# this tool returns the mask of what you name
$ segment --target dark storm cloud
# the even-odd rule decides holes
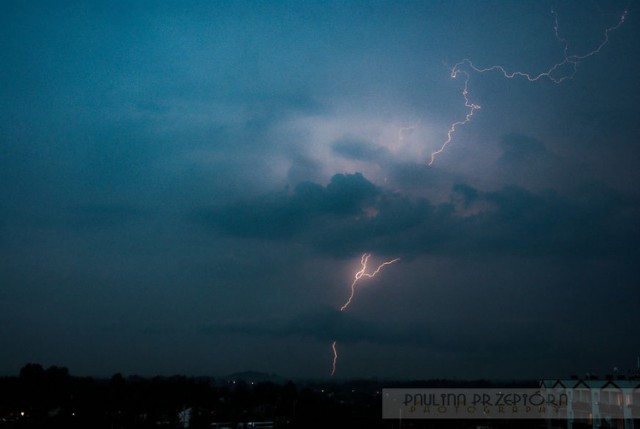
[[[259,337],[267,336],[275,338],[288,337],[309,338],[328,344],[334,341],[343,344],[355,344],[363,342],[381,345],[403,345],[429,349],[435,352],[464,353],[468,356],[506,353],[522,355],[534,352],[539,354],[548,342],[547,333],[553,328],[548,321],[538,321],[535,330],[530,328],[530,324],[520,321],[512,321],[508,323],[498,320],[473,321],[461,320],[454,322],[427,322],[407,324],[403,321],[363,320],[337,309],[325,308],[302,314],[286,319],[241,320],[206,326],[200,329],[201,333],[212,336],[235,334]]]
[[[401,335],[401,331],[395,332],[367,321],[361,320],[344,312],[330,308],[327,308],[299,315],[285,320],[271,320],[227,322],[228,323],[203,328],[203,332],[210,334],[242,334],[258,336],[266,335],[276,337],[285,337],[289,336],[308,337],[324,342],[339,341],[345,343],[355,343],[363,341],[379,343],[406,342],[410,338],[406,335]]]
[[[414,192],[419,195],[426,189],[442,191],[447,192],[452,185],[467,180],[466,176],[445,169],[441,169],[439,165],[428,166],[426,162],[422,163],[398,161],[396,162],[387,162],[386,166],[388,167],[390,181],[404,192],[409,193]]]
[[[467,184],[457,184],[453,186],[452,202],[434,205],[424,198],[411,198],[395,193],[384,192],[359,175],[346,176],[337,175],[326,188],[316,184],[306,183],[299,185],[292,194],[281,194],[205,211],[200,218],[204,223],[227,234],[249,237],[278,238],[293,238],[329,254],[340,255],[357,253],[364,248],[385,253],[414,254],[440,252],[451,254],[481,253],[512,254],[531,256],[556,255],[566,257],[590,257],[636,253],[634,244],[639,235],[629,220],[638,209],[637,202],[603,185],[582,186],[566,196],[553,191],[537,193],[515,186],[508,186],[498,191],[482,192]],[[462,207],[456,206],[456,194],[462,202]],[[331,223],[323,221],[328,214],[332,216]]]
[[[475,201],[476,201],[479,195],[479,191],[470,186],[465,184],[458,183],[453,185],[453,192],[461,197],[465,208]]]
[[[561,350],[545,363],[531,364],[538,375],[572,354],[564,345],[570,341],[576,350],[597,349],[598,365],[637,348],[637,336],[608,333],[639,325],[635,313],[640,207],[638,200],[638,80],[633,72],[640,59],[637,12],[633,10],[602,52],[581,63],[575,78],[560,85],[503,78],[496,73],[469,74],[469,101],[483,106],[468,124],[457,128],[452,143],[431,168],[422,161],[444,140],[451,122],[464,118],[463,80],[450,78],[450,66],[465,57],[482,64],[537,71],[561,56],[547,2],[287,2],[135,1],[30,2],[0,1],[0,343],[12,345],[0,354],[0,373],[13,373],[28,360],[61,365],[92,375],[126,371],[152,373],[221,373],[251,369],[305,376],[325,371],[301,363],[313,347],[334,340],[378,351],[349,375],[384,375],[403,347],[416,347],[430,360],[432,349],[452,352],[427,375],[485,374],[469,356],[515,361],[510,375],[522,375],[518,351]],[[557,7],[559,22],[572,47],[588,49],[627,5],[616,3]],[[394,288],[371,288],[358,297],[357,313],[313,309],[340,303],[363,251],[403,259],[380,280],[400,278]],[[189,329],[204,325],[226,338],[199,335]],[[423,375],[409,365],[402,365],[399,376]],[[282,358],[269,364],[261,350]],[[551,331],[551,348],[538,338]],[[612,308],[616,317],[592,318]],[[518,325],[522,312],[532,316]]]
[[[309,157],[298,154],[290,155],[292,164],[287,173],[287,178],[290,183],[298,183],[311,180],[318,177],[322,177],[322,167],[321,163]]]
[[[319,217],[327,216],[334,217],[355,216],[361,214],[366,203],[371,203],[380,191],[377,187],[368,181],[359,173],[351,175],[336,175],[326,187],[309,182],[298,184],[291,194],[284,192],[264,196],[256,200],[244,201],[212,210],[203,210],[195,215],[200,220],[229,234],[248,237],[260,237],[276,239],[295,235],[302,229],[310,226],[310,222]]]
[[[333,153],[344,159],[377,165],[385,171],[385,180],[406,192],[416,191],[420,192],[427,188],[435,189],[449,186],[453,182],[459,181],[465,178],[445,170],[439,170],[424,163],[409,162],[399,159],[387,148],[366,140],[344,137],[332,143],[331,148]]]

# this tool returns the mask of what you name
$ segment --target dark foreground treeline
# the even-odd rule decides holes
[[[241,379],[217,379],[206,377],[199,378],[180,376],[145,378],[135,376],[126,378],[118,373],[108,380],[72,376],[66,368],[53,366],[46,369],[37,364],[27,364],[20,372],[19,376],[0,378],[0,429],[26,428],[93,428],[97,429],[146,428],[297,428],[379,428],[412,427],[471,428],[546,427],[545,422],[515,422],[497,421],[489,425],[485,422],[459,421],[381,420],[381,389],[387,387],[496,387],[491,382],[458,382],[438,380],[407,383],[397,383],[374,381],[326,382],[286,382],[256,381],[248,377]],[[533,387],[529,382],[519,387]]]

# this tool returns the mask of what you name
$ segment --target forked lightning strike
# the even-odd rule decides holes
[[[463,120],[452,123],[449,128],[446,139],[439,149],[431,153],[431,157],[428,166],[432,165],[436,157],[443,152],[450,143],[457,126],[464,125],[470,121],[474,113],[480,106],[469,101],[468,92],[469,73],[461,68],[465,66],[477,73],[483,73],[493,71],[499,72],[504,78],[511,79],[518,77],[526,78],[531,83],[545,78],[556,84],[560,84],[565,80],[573,78],[577,72],[579,62],[599,53],[609,41],[609,34],[620,27],[625,21],[628,11],[624,11],[616,25],[605,29],[603,39],[596,48],[584,54],[577,54],[569,55],[569,42],[560,35],[557,12],[551,10],[554,17],[554,29],[555,37],[563,46],[563,60],[554,64],[545,71],[535,74],[519,71],[508,72],[505,67],[498,65],[482,68],[476,66],[468,59],[463,59],[452,67],[450,76],[455,79],[460,74],[464,74],[465,78],[462,94],[465,101],[465,107],[470,109]]]
[[[340,309],[341,312],[346,310],[353,300],[357,283],[364,277],[371,278],[375,277],[385,266],[398,262],[401,258],[396,258],[382,263],[371,273],[367,273],[367,263],[372,254],[368,253],[364,253],[361,257],[361,269],[354,275],[354,279],[351,285],[351,292],[349,297],[345,303]],[[337,349],[337,342],[333,341],[331,346],[333,354],[333,359],[331,375],[332,377],[335,373],[338,356]]]
[[[344,311],[351,303],[353,299],[355,292],[355,287],[359,280],[364,276],[370,278],[374,277],[386,266],[394,263],[399,261],[399,258],[384,262],[378,266],[376,270],[372,273],[366,273],[368,259],[370,258],[371,254],[364,253],[361,258],[362,269],[355,274],[354,279],[351,285],[351,293],[348,299],[345,303],[340,309],[340,311]]]
[[[609,34],[620,27],[624,22],[628,12],[624,11],[619,20],[614,26],[605,29],[603,40],[593,50],[581,55],[575,54],[569,55],[569,42],[560,35],[557,12],[551,10],[554,17],[554,31],[556,39],[560,42],[563,48],[563,60],[554,64],[545,71],[535,74],[519,71],[508,72],[505,67],[498,65],[482,68],[476,66],[468,59],[463,59],[452,67],[450,75],[453,80],[460,74],[464,75],[464,84],[462,92],[465,107],[469,109],[463,119],[452,123],[449,127],[447,137],[439,149],[431,153],[428,165],[432,165],[438,155],[442,153],[451,142],[457,127],[467,124],[472,119],[474,112],[482,107],[470,101],[468,88],[470,77],[469,70],[479,73],[497,71],[505,78],[510,79],[521,77],[532,83],[545,78],[556,84],[560,84],[565,80],[574,78],[580,62],[599,53],[609,41]],[[345,311],[353,300],[357,283],[364,277],[373,278],[386,266],[398,262],[399,258],[383,262],[371,273],[367,273],[367,262],[372,254],[364,253],[361,258],[362,267],[355,275],[352,283],[350,296],[340,309],[340,311]],[[338,357],[337,342],[333,341],[331,345],[333,356],[331,376],[335,374]],[[404,138],[404,132],[416,129],[417,125],[404,128],[399,131],[398,137],[401,142]]]

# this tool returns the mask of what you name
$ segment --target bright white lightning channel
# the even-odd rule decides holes
[[[428,165],[431,166],[434,162],[436,157],[442,153],[451,142],[457,127],[465,124],[470,121],[476,110],[480,109],[480,105],[470,102],[468,86],[470,77],[469,72],[484,73],[494,71],[500,73],[505,79],[512,79],[518,77],[523,78],[530,82],[535,82],[542,79],[547,79],[555,84],[559,84],[566,80],[574,77],[581,61],[585,60],[599,53],[609,41],[609,34],[620,27],[624,22],[629,11],[625,10],[616,24],[605,29],[603,37],[599,44],[591,50],[582,54],[569,54],[569,42],[560,35],[557,12],[551,10],[554,17],[554,35],[563,48],[563,60],[552,65],[544,71],[537,73],[529,73],[521,71],[508,71],[504,66],[498,65],[483,68],[477,66],[470,60],[465,58],[453,66],[450,76],[453,80],[461,74],[464,76],[464,84],[462,92],[467,113],[463,120],[457,121],[450,125],[447,133],[447,137],[438,150],[432,152]]]
[[[367,273],[367,263],[372,254],[368,253],[364,253],[361,257],[361,269],[355,273],[353,282],[351,284],[351,293],[347,300],[340,309],[341,312],[345,311],[349,306],[351,304],[354,297],[357,283],[364,277],[369,278],[373,278],[385,267],[400,261],[400,258],[396,258],[382,263],[371,273]],[[333,356],[333,361],[332,365],[331,376],[335,375],[338,357],[337,346],[337,342],[333,341],[331,345]]]

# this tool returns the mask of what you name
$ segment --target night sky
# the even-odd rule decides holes
[[[155,374],[223,375],[251,369],[291,377],[329,377],[334,339],[340,353],[336,377],[425,378],[542,378],[633,369],[640,351],[640,168],[640,9],[635,2],[357,1],[227,1],[45,2],[8,0],[0,4],[0,374],[16,374],[26,362],[67,366],[74,375]],[[630,12],[600,52],[580,62],[574,78],[558,84],[469,71],[468,98],[481,107],[430,167],[426,163],[446,138],[450,124],[465,118],[462,77],[450,78],[451,67],[466,57],[480,68],[499,64],[511,71],[542,72],[563,59],[563,45],[554,35],[554,9],[561,37],[568,41],[568,54],[584,54],[598,46],[626,9]],[[371,252],[370,268],[388,259],[402,258],[372,279],[361,279],[349,311],[339,312],[364,252]]]

